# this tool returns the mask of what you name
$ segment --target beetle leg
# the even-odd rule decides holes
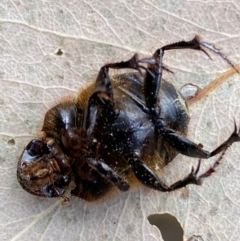
[[[204,48],[208,49],[213,52],[217,54],[222,58],[238,72],[238,71],[227,57],[216,48],[212,45],[206,42],[200,41],[199,37],[195,36],[192,40],[188,41],[182,41],[175,43],[163,46],[162,48],[157,49],[151,58],[139,59],[136,53],[130,60],[114,63],[109,63],[102,67],[97,78],[96,85],[94,90],[89,100],[88,105],[85,111],[84,119],[83,124],[83,130],[87,132],[88,126],[92,126],[95,121],[94,119],[92,120],[89,115],[91,106],[99,102],[104,103],[104,108],[110,119],[116,117],[116,113],[114,109],[113,91],[110,79],[108,73],[108,68],[118,69],[129,68],[134,69],[140,71],[140,69],[145,69],[146,73],[144,83],[144,93],[145,97],[146,105],[150,110],[150,114],[155,117],[158,113],[156,109],[157,98],[159,91],[161,83],[162,73],[162,69],[169,71],[162,63],[162,59],[165,51],[175,49],[190,49],[199,50],[203,52],[210,58],[211,58]],[[149,64],[147,68],[139,64],[141,63],[145,63]]]
[[[115,120],[118,114],[114,107],[114,102],[113,91],[111,81],[108,72],[108,67],[104,66],[100,69],[100,70],[96,81],[94,90],[89,98],[87,105],[85,109],[83,121],[83,126],[82,124],[83,130],[87,135],[91,134],[95,125],[97,117],[97,115],[101,115],[107,119],[105,120],[111,121]]]
[[[202,145],[199,145],[180,135],[171,129],[166,127],[166,125],[162,120],[158,120],[157,127],[157,134],[162,135],[167,142],[176,150],[180,153],[187,156],[206,159],[216,155],[217,154],[223,151],[234,143],[240,141],[240,129],[238,132],[236,125],[234,130],[230,137],[212,152],[209,152],[203,149],[202,150]]]
[[[240,141],[240,128],[238,132],[237,127],[235,122],[235,124],[234,130],[233,132],[229,138],[213,151],[211,152],[211,156],[215,156],[217,154],[221,152],[225,152],[225,150],[229,147],[235,142],[236,142]]]
[[[193,166],[191,172],[183,179],[179,181],[176,182],[170,186],[169,185],[168,191],[172,191],[186,186],[190,184],[201,185],[204,178],[205,178],[211,175],[215,170],[216,169],[211,169],[212,171],[211,173],[208,171],[205,173],[199,176],[197,176],[198,173],[200,169],[201,159],[199,159],[197,168],[198,169],[194,170]]]
[[[140,182],[146,186],[152,189],[164,192],[171,191],[185,186],[189,184],[200,184],[200,180],[205,177],[200,176],[199,178],[195,176],[198,172],[200,165],[198,167],[196,171],[195,172],[193,168],[191,172],[186,178],[177,182],[168,187],[165,183],[163,183],[157,175],[141,160],[140,159],[137,154],[130,154],[125,157],[126,160],[131,166],[135,175]]]
[[[150,114],[152,110],[155,111],[155,109],[157,101],[157,96],[159,91],[161,79],[162,77],[162,70],[163,68],[162,63],[163,51],[162,49],[158,49],[151,58],[139,59],[137,54],[134,55],[130,60],[122,62],[116,63],[107,64],[106,66],[110,68],[118,69],[125,68],[129,68],[134,69],[139,71],[142,69],[146,70],[146,73],[144,81],[144,92],[146,104],[147,108],[150,108]],[[148,67],[147,68],[139,64],[141,63],[148,63]]]
[[[162,60],[164,52],[160,47],[153,55],[149,62],[146,59],[141,61],[148,63],[148,65],[146,73],[144,79],[144,92],[146,104],[146,106],[150,109],[151,113],[155,114],[156,110],[155,110],[158,97],[159,90],[161,85],[162,73],[163,66],[162,65]]]
[[[92,132],[96,122],[97,116],[101,115],[108,121],[113,121],[117,118],[118,114],[117,110],[115,110],[114,105],[114,100],[112,84],[108,72],[109,72],[109,68],[118,69],[126,68],[130,68],[138,70],[142,67],[148,71],[144,66],[139,65],[139,61],[137,53],[129,60],[116,63],[112,63],[104,65],[100,70],[98,76],[96,80],[95,87],[88,101],[87,105],[85,109],[82,127],[88,137]]]
[[[220,162],[229,146],[227,146],[222,152],[220,156],[215,162],[212,167],[211,167],[204,173],[199,176],[197,176],[198,172],[199,172],[201,163],[201,159],[199,159],[198,164],[196,169],[195,171],[193,167],[192,168],[191,174],[190,172],[189,175],[183,179],[173,184],[169,187],[169,191],[184,187],[189,184],[201,185],[203,180],[204,179],[208,177],[213,173],[214,173],[216,168],[220,163]]]
[[[105,163],[100,160],[97,160],[93,158],[87,158],[87,162],[89,165],[91,167],[98,172],[101,176],[109,181],[115,185],[119,190],[123,191],[127,191],[130,187],[127,181],[126,181],[116,172],[109,166]]]
[[[232,63],[220,50],[216,48],[212,45],[208,43],[201,41],[197,35],[192,40],[188,41],[183,41],[167,45],[164,46],[156,50],[156,51],[151,58],[147,58],[138,61],[144,63],[148,63],[148,65],[144,81],[144,90],[146,105],[150,110],[153,110],[153,115],[156,107],[157,99],[158,94],[161,83],[162,73],[162,69],[169,71],[167,68],[162,65],[162,59],[165,51],[175,49],[190,49],[199,50],[203,52],[211,59],[210,55],[206,52],[204,48],[208,49],[213,52],[219,55],[223,59],[238,72]]]
[[[77,128],[79,125],[79,120],[77,107],[73,100],[69,100],[59,104],[52,108],[46,113],[42,130],[38,135],[44,135],[45,132],[45,137],[50,137],[61,143],[64,150],[78,150],[82,148],[82,143],[80,130]]]
[[[125,160],[130,164],[135,175],[140,182],[146,186],[152,189],[154,189],[160,191],[168,191],[168,186],[162,182],[158,176],[140,159],[138,154],[136,153],[132,153],[134,154],[129,154],[125,156]]]
[[[60,194],[60,193],[56,187],[54,186],[52,186],[52,188],[55,193],[57,197],[59,197],[63,198],[62,202],[60,203],[63,205],[69,205],[70,204],[70,200],[67,196]]]
[[[192,168],[192,170],[190,174],[185,178],[179,181],[178,181],[170,186],[168,186],[162,181],[160,179],[142,160],[141,161],[137,154],[130,154],[125,157],[127,162],[130,164],[137,179],[144,185],[152,189],[164,192],[171,191],[185,186],[189,184],[200,184],[200,180],[203,178],[200,175],[200,179],[196,176],[199,170],[200,166],[200,163],[196,171]]]
[[[211,59],[210,55],[203,49],[203,47],[217,54],[223,59],[232,67],[238,72],[234,65],[219,49],[215,47],[211,44],[200,40],[201,39],[197,36],[195,36],[192,40],[188,41],[182,41],[175,43],[167,45],[161,48],[164,52],[165,50],[178,49],[188,49],[199,50],[203,52]]]
[[[139,71],[142,69],[146,70],[146,72],[144,80],[144,92],[147,109],[148,107],[154,114],[155,112],[156,105],[157,101],[157,98],[159,91],[162,75],[162,70],[163,68],[169,71],[166,67],[163,67],[162,62],[163,52],[164,52],[162,48],[159,48],[154,54],[151,58],[139,59],[137,54],[134,55],[130,60],[117,63],[106,64],[107,67],[116,69],[129,68],[134,69]],[[147,63],[148,67],[147,68],[141,65],[140,63]]]
[[[142,69],[146,70],[146,73],[144,83],[144,92],[146,101],[146,105],[150,110],[154,110],[156,106],[158,91],[159,93],[160,84],[162,76],[162,69],[169,71],[167,68],[162,66],[163,48],[159,48],[154,54],[151,58],[140,59],[136,53],[133,57],[127,61],[125,61],[114,63],[109,63],[102,67],[100,71],[96,82],[96,86],[93,93],[92,98],[90,97],[89,106],[96,101],[95,94],[99,95],[99,92],[103,93],[103,89],[106,95],[107,94],[109,99],[113,102],[112,85],[109,89],[110,83],[110,79],[108,75],[108,68],[116,69],[120,69],[127,68],[134,69],[139,71]],[[147,68],[139,63],[147,63],[148,67]],[[86,119],[85,123],[88,121]],[[87,115],[86,116],[87,119]]]
[[[142,160],[140,160],[137,154],[132,154],[125,157],[128,163],[131,165],[135,175],[141,183],[150,188],[153,189],[164,192],[171,191],[184,187],[190,184],[201,185],[203,180],[204,179],[208,177],[213,173],[214,173],[216,168],[220,163],[220,161],[225,153],[229,146],[230,145],[226,146],[225,147],[220,156],[215,162],[212,167],[211,167],[204,173],[199,176],[197,176],[198,172],[199,172],[201,163],[201,159],[199,159],[198,165],[196,169],[192,168],[191,172],[184,178],[181,180],[176,182],[169,186],[168,186],[162,182],[159,178]]]

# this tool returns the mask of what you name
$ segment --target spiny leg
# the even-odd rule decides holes
[[[130,60],[117,63],[115,63],[107,64],[106,67],[116,69],[129,68],[137,70],[141,72],[141,69],[144,69],[146,72],[144,79],[144,92],[147,109],[148,107],[150,111],[150,115],[155,112],[157,97],[160,87],[162,75],[162,69],[164,68],[162,65],[163,50],[160,48],[155,52],[151,58],[139,59],[138,55],[136,53]],[[147,63],[149,67],[146,67],[140,64],[141,63]],[[169,71],[168,69],[165,70]]]
[[[162,46],[163,51],[167,50],[178,49],[188,49],[199,50],[203,52],[211,59],[210,55],[203,49],[205,48],[217,54],[223,59],[232,67],[238,72],[233,63],[221,52],[219,48],[213,47],[215,46],[211,44],[200,40],[201,39],[197,36],[195,36],[192,40],[188,41],[182,41],[167,45],[166,44],[163,48]]]
[[[236,124],[235,122],[234,129],[234,130],[230,137],[218,147],[213,151],[211,152],[211,156],[215,156],[217,154],[221,152],[225,152],[225,150],[229,147],[235,142],[239,142],[240,140],[240,128],[238,131],[237,128]]]
[[[220,162],[229,146],[225,146],[225,148],[222,152],[220,156],[214,163],[212,167],[211,167],[204,173],[198,176],[197,175],[200,169],[201,162],[200,158],[196,169],[195,171],[193,167],[190,173],[184,178],[182,180],[178,181],[173,184],[169,186],[162,182],[156,174],[140,159],[136,153],[130,154],[126,156],[125,157],[126,160],[131,166],[135,175],[141,183],[150,188],[153,189],[164,192],[171,191],[184,187],[190,184],[199,185],[201,185],[203,180],[208,177],[213,173],[215,172],[216,168],[220,163]]]
[[[127,163],[131,165],[133,171],[137,179],[144,185],[152,189],[165,192],[166,191],[168,191],[168,186],[162,182],[158,176],[141,160],[138,153],[133,153],[125,156],[125,159]]]
[[[107,64],[102,68],[109,68],[118,69],[129,68],[134,69],[139,71],[142,69],[146,70],[144,82],[144,93],[146,102],[146,106],[150,109],[150,115],[158,115],[156,108],[157,98],[161,83],[162,73],[163,69],[170,71],[165,67],[164,67],[162,63],[162,59],[164,54],[164,51],[176,49],[188,49],[199,50],[203,52],[210,58],[209,54],[206,52],[205,48],[217,54],[227,62],[231,66],[236,69],[232,63],[220,50],[216,48],[212,45],[206,42],[200,40],[198,36],[195,36],[192,40],[188,41],[182,41],[164,46],[156,50],[152,57],[148,58],[140,59],[136,53],[130,60],[116,63]],[[146,67],[139,63],[146,63],[149,65]]]
[[[144,63],[148,63],[147,71],[145,76],[144,85],[144,90],[146,105],[151,111],[152,109],[152,114],[156,116],[158,111],[157,112],[156,106],[157,98],[159,90],[161,83],[162,73],[162,69],[169,70],[162,65],[162,59],[165,51],[175,49],[188,49],[199,50],[203,52],[211,59],[210,55],[207,52],[204,48],[205,48],[219,55],[223,59],[238,72],[238,71],[231,62],[220,50],[216,48],[212,45],[206,42],[200,41],[199,37],[195,36],[192,40],[188,41],[182,41],[164,46],[156,50],[156,51],[151,58],[147,58],[138,61]]]
[[[169,187],[169,191],[181,188],[186,186],[189,184],[201,185],[204,179],[208,177],[215,172],[217,167],[222,159],[225,153],[229,146],[226,146],[224,150],[223,150],[221,154],[210,168],[204,173],[199,176],[197,176],[198,173],[200,169],[201,163],[201,159],[199,159],[198,164],[196,169],[195,171],[193,167],[192,168],[191,174],[190,172],[189,175],[183,179],[173,184]]]
[[[130,60],[117,63],[112,63],[104,65],[100,70],[98,76],[96,80],[95,87],[89,99],[86,107],[84,113],[82,128],[86,136],[90,136],[92,132],[96,122],[97,116],[104,116],[105,120],[109,122],[113,121],[117,118],[118,114],[114,107],[114,101],[113,90],[111,80],[109,76],[109,68],[117,69],[128,68],[139,70],[143,68],[147,70],[144,66],[140,65],[139,62],[138,56],[136,53]],[[149,111],[144,108],[143,111],[145,112]],[[140,105],[142,103],[137,103]]]
[[[96,123],[97,117],[97,116],[102,115],[108,121],[112,121],[117,118],[118,114],[114,107],[114,99],[112,85],[110,78],[108,73],[109,69],[107,66],[103,66],[100,70],[98,76],[96,80],[95,87],[90,97],[89,98],[87,105],[84,112],[83,122],[82,127],[87,136],[90,136]]]
[[[167,127],[164,121],[160,119],[158,119],[156,125],[156,129],[157,135],[160,135],[164,137],[164,140],[166,140],[170,146],[171,146],[180,153],[187,156],[206,159],[216,155],[217,154],[223,151],[230,146],[235,142],[239,142],[240,140],[240,130],[237,130],[236,123],[234,130],[228,139],[224,142],[221,145],[211,152],[202,149],[202,145],[198,144],[197,144],[182,136],[177,133],[173,130]]]

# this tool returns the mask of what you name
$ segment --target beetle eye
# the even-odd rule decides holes
[[[37,156],[41,156],[45,154],[49,154],[51,150],[51,146],[49,146],[41,141],[42,140],[36,140],[36,139],[32,141],[27,145],[26,150],[29,155],[33,157]]]
[[[42,146],[42,142],[39,140],[34,140],[32,141],[27,145],[26,149],[29,155],[32,156],[36,156],[40,155],[40,153]]]

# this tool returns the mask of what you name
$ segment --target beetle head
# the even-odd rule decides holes
[[[74,180],[71,180],[71,168],[65,156],[61,151],[57,143],[54,142],[52,138],[48,138],[44,140],[34,139],[27,145],[22,154],[20,158],[18,163],[17,174],[18,179],[21,185],[26,191],[30,193],[38,196],[53,197],[63,197],[65,201],[69,201],[67,197],[63,196],[67,188],[71,190],[75,188]]]

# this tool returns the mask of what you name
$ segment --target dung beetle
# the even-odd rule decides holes
[[[144,185],[152,189],[165,192],[174,190],[190,184],[200,185],[202,180],[212,174],[226,150],[231,144],[240,140],[240,134],[235,125],[235,129],[228,139],[212,152],[204,150],[202,144],[196,144],[185,137],[187,133],[189,118],[187,103],[173,85],[162,78],[162,71],[169,69],[163,63],[162,59],[165,51],[175,49],[187,49],[200,50],[209,56],[205,49],[211,50],[219,55],[233,67],[232,63],[216,48],[210,44],[202,41],[196,36],[190,41],[183,41],[163,46],[155,51],[152,57],[140,59],[136,53],[129,61],[105,64],[100,70],[95,83],[84,90],[75,98],[70,98],[52,108],[46,113],[42,129],[32,141],[25,148],[18,162],[17,177],[22,187],[28,192],[35,195],[49,197],[63,197],[63,204],[69,204],[69,195],[74,195],[91,202],[107,194],[114,186],[123,191],[129,190],[133,176]],[[178,153],[200,159],[196,170],[192,170],[186,177],[169,186],[162,182],[153,170],[156,166],[161,168],[171,162]],[[221,153],[214,166],[199,176],[200,160],[209,158]],[[132,69],[138,71],[131,73],[127,73],[110,77],[108,69]]]

